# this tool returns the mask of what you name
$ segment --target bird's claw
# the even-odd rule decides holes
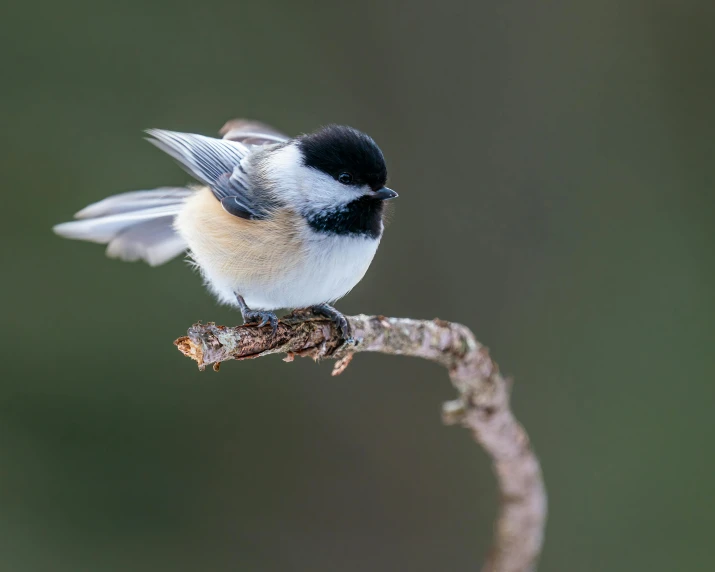
[[[334,321],[341,333],[342,338],[347,341],[348,339],[352,339],[351,336],[351,329],[349,324],[345,317],[341,314],[335,317]]]
[[[266,311],[253,310],[248,307],[244,299],[241,295],[237,294],[236,297],[245,324],[252,324],[256,323],[259,328],[264,326],[269,323],[272,330],[272,335],[275,335],[278,327],[278,319],[275,313]]]
[[[355,342],[352,336],[351,327],[349,322],[343,314],[333,307],[327,304],[322,304],[311,307],[312,312],[316,315],[325,317],[331,320],[336,326],[341,335],[341,337],[346,343],[353,344]]]
[[[256,323],[259,328],[269,324],[272,330],[272,334],[275,335],[278,327],[278,319],[275,313],[271,312],[250,310],[245,312],[243,316],[244,320],[244,324],[251,324]]]

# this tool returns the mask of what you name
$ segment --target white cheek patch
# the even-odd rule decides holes
[[[317,213],[335,210],[348,204],[364,194],[359,188],[341,184],[330,176],[315,169],[302,167],[305,172],[302,182],[305,201],[305,208],[303,212]]]
[[[298,149],[292,144],[271,153],[265,159],[262,164],[257,165],[260,178],[267,183],[265,191],[269,192],[282,202],[292,205],[296,203],[301,195],[299,187],[296,182],[300,174],[301,159]]]
[[[279,200],[294,208],[303,214],[316,213],[333,210],[345,205],[370,191],[367,186],[358,187],[341,184],[330,176],[316,169],[304,166],[301,152],[295,145],[291,144],[272,154],[263,170],[266,178],[270,179],[274,187],[272,191]]]

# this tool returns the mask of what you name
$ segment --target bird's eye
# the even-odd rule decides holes
[[[344,172],[337,177],[337,179],[341,184],[348,185],[352,183],[353,179],[352,175],[350,173]]]

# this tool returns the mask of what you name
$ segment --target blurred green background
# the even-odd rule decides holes
[[[434,365],[399,357],[360,355],[342,377],[330,378],[330,365],[273,358],[224,365],[220,373],[200,372],[171,345],[196,320],[238,324],[238,312],[217,305],[182,260],[157,269],[106,259],[100,246],[59,239],[49,229],[89,203],[118,192],[187,182],[183,170],[142,140],[142,128],[154,127],[212,134],[231,116],[258,118],[294,134],[331,122],[348,123],[373,135],[389,159],[390,185],[400,192],[381,248],[364,281],[338,307],[345,312],[448,319],[467,323],[516,382],[512,401],[543,462],[550,498],[550,517],[541,571],[712,570],[715,517],[713,294],[715,78],[714,3],[604,0],[589,2],[467,1],[359,2],[127,1],[120,3],[39,0],[5,5],[0,29],[3,206],[1,210],[2,380],[0,387],[0,571],[423,571],[477,569],[489,545],[497,495],[488,460],[464,430],[441,425],[440,403],[455,396],[444,371]]]

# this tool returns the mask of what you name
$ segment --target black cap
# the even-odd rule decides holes
[[[387,169],[382,152],[371,137],[351,127],[338,125],[328,125],[311,134],[303,135],[298,138],[298,146],[302,153],[305,166],[324,172],[337,180],[340,175],[346,173],[350,175],[352,180],[349,184],[358,186],[367,185],[376,192],[385,185],[387,178]]]

